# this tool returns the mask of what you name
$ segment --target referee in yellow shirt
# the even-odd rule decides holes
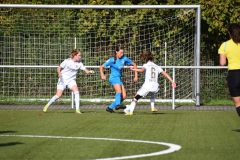
[[[226,65],[228,61],[228,72],[227,81],[230,94],[235,104],[237,113],[240,117],[240,24],[231,24],[228,29],[229,37],[230,35],[230,40],[227,41],[222,43],[218,51],[218,52],[220,56],[219,62],[220,60],[220,65],[224,66],[225,65]]]

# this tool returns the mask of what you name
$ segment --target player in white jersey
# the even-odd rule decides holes
[[[149,94],[151,94],[151,99],[150,97],[151,105],[151,111],[155,112],[157,110],[154,105],[155,101],[155,94],[159,89],[158,76],[161,72],[172,84],[172,87],[175,88],[176,86],[176,84],[172,79],[160,66],[156,65],[153,61],[153,56],[150,51],[144,51],[141,55],[141,60],[144,62],[146,62],[141,69],[137,69],[131,68],[131,70],[141,72],[145,72],[145,81],[141,88],[138,90],[136,95],[132,101],[130,105],[126,105],[127,108],[123,111],[127,114],[125,115],[132,115],[137,102],[140,98],[144,97]]]
[[[61,97],[63,92],[66,88],[67,87],[72,90],[72,91],[74,94],[74,99],[76,107],[76,113],[81,114],[79,107],[79,92],[76,81],[76,76],[79,69],[83,70],[86,74],[93,73],[95,71],[86,69],[86,68],[81,61],[80,63],[81,55],[81,54],[79,50],[75,49],[71,51],[70,58],[66,59],[58,66],[57,71],[59,79],[58,78],[57,89],[56,94],[53,96],[45,106],[43,109],[44,112],[46,112],[49,106]]]

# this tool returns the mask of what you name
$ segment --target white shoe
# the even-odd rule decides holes
[[[129,112],[129,113],[124,114],[127,116],[132,116],[133,114],[133,112]]]
[[[153,112],[159,112],[157,111],[159,110],[154,107],[152,107],[151,110]]]
[[[76,113],[78,114],[82,114],[82,113],[79,108],[78,110],[77,108]]]
[[[132,105],[126,105],[126,108],[124,110],[125,114],[127,112],[130,112],[131,106]]]
[[[43,112],[47,112],[47,110],[49,106],[50,105],[46,104],[43,109]]]
[[[130,112],[130,111],[127,107],[125,110],[124,108],[124,113],[127,114],[131,113]]]
[[[125,109],[124,110],[125,115],[133,115],[133,112],[130,112],[130,109],[129,105],[126,105],[127,108]]]

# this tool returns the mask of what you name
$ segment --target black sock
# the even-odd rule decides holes
[[[239,116],[240,116],[240,106],[236,107],[236,110]]]
[[[137,100],[135,101],[137,101],[141,98],[143,97],[139,95],[137,95],[133,98]]]

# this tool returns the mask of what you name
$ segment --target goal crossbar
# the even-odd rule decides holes
[[[229,67],[225,66],[160,66],[161,68],[172,69],[226,69]],[[55,68],[59,66],[53,65],[53,66],[37,65],[0,65],[0,68]],[[101,66],[84,66],[87,68],[98,68]],[[142,68],[142,66],[138,66],[138,68]],[[124,68],[128,68],[126,65]]]
[[[35,8],[58,9],[189,9],[193,8],[196,9],[200,9],[200,5],[47,5],[39,4],[35,5],[31,4],[0,4],[0,7],[3,8]]]

